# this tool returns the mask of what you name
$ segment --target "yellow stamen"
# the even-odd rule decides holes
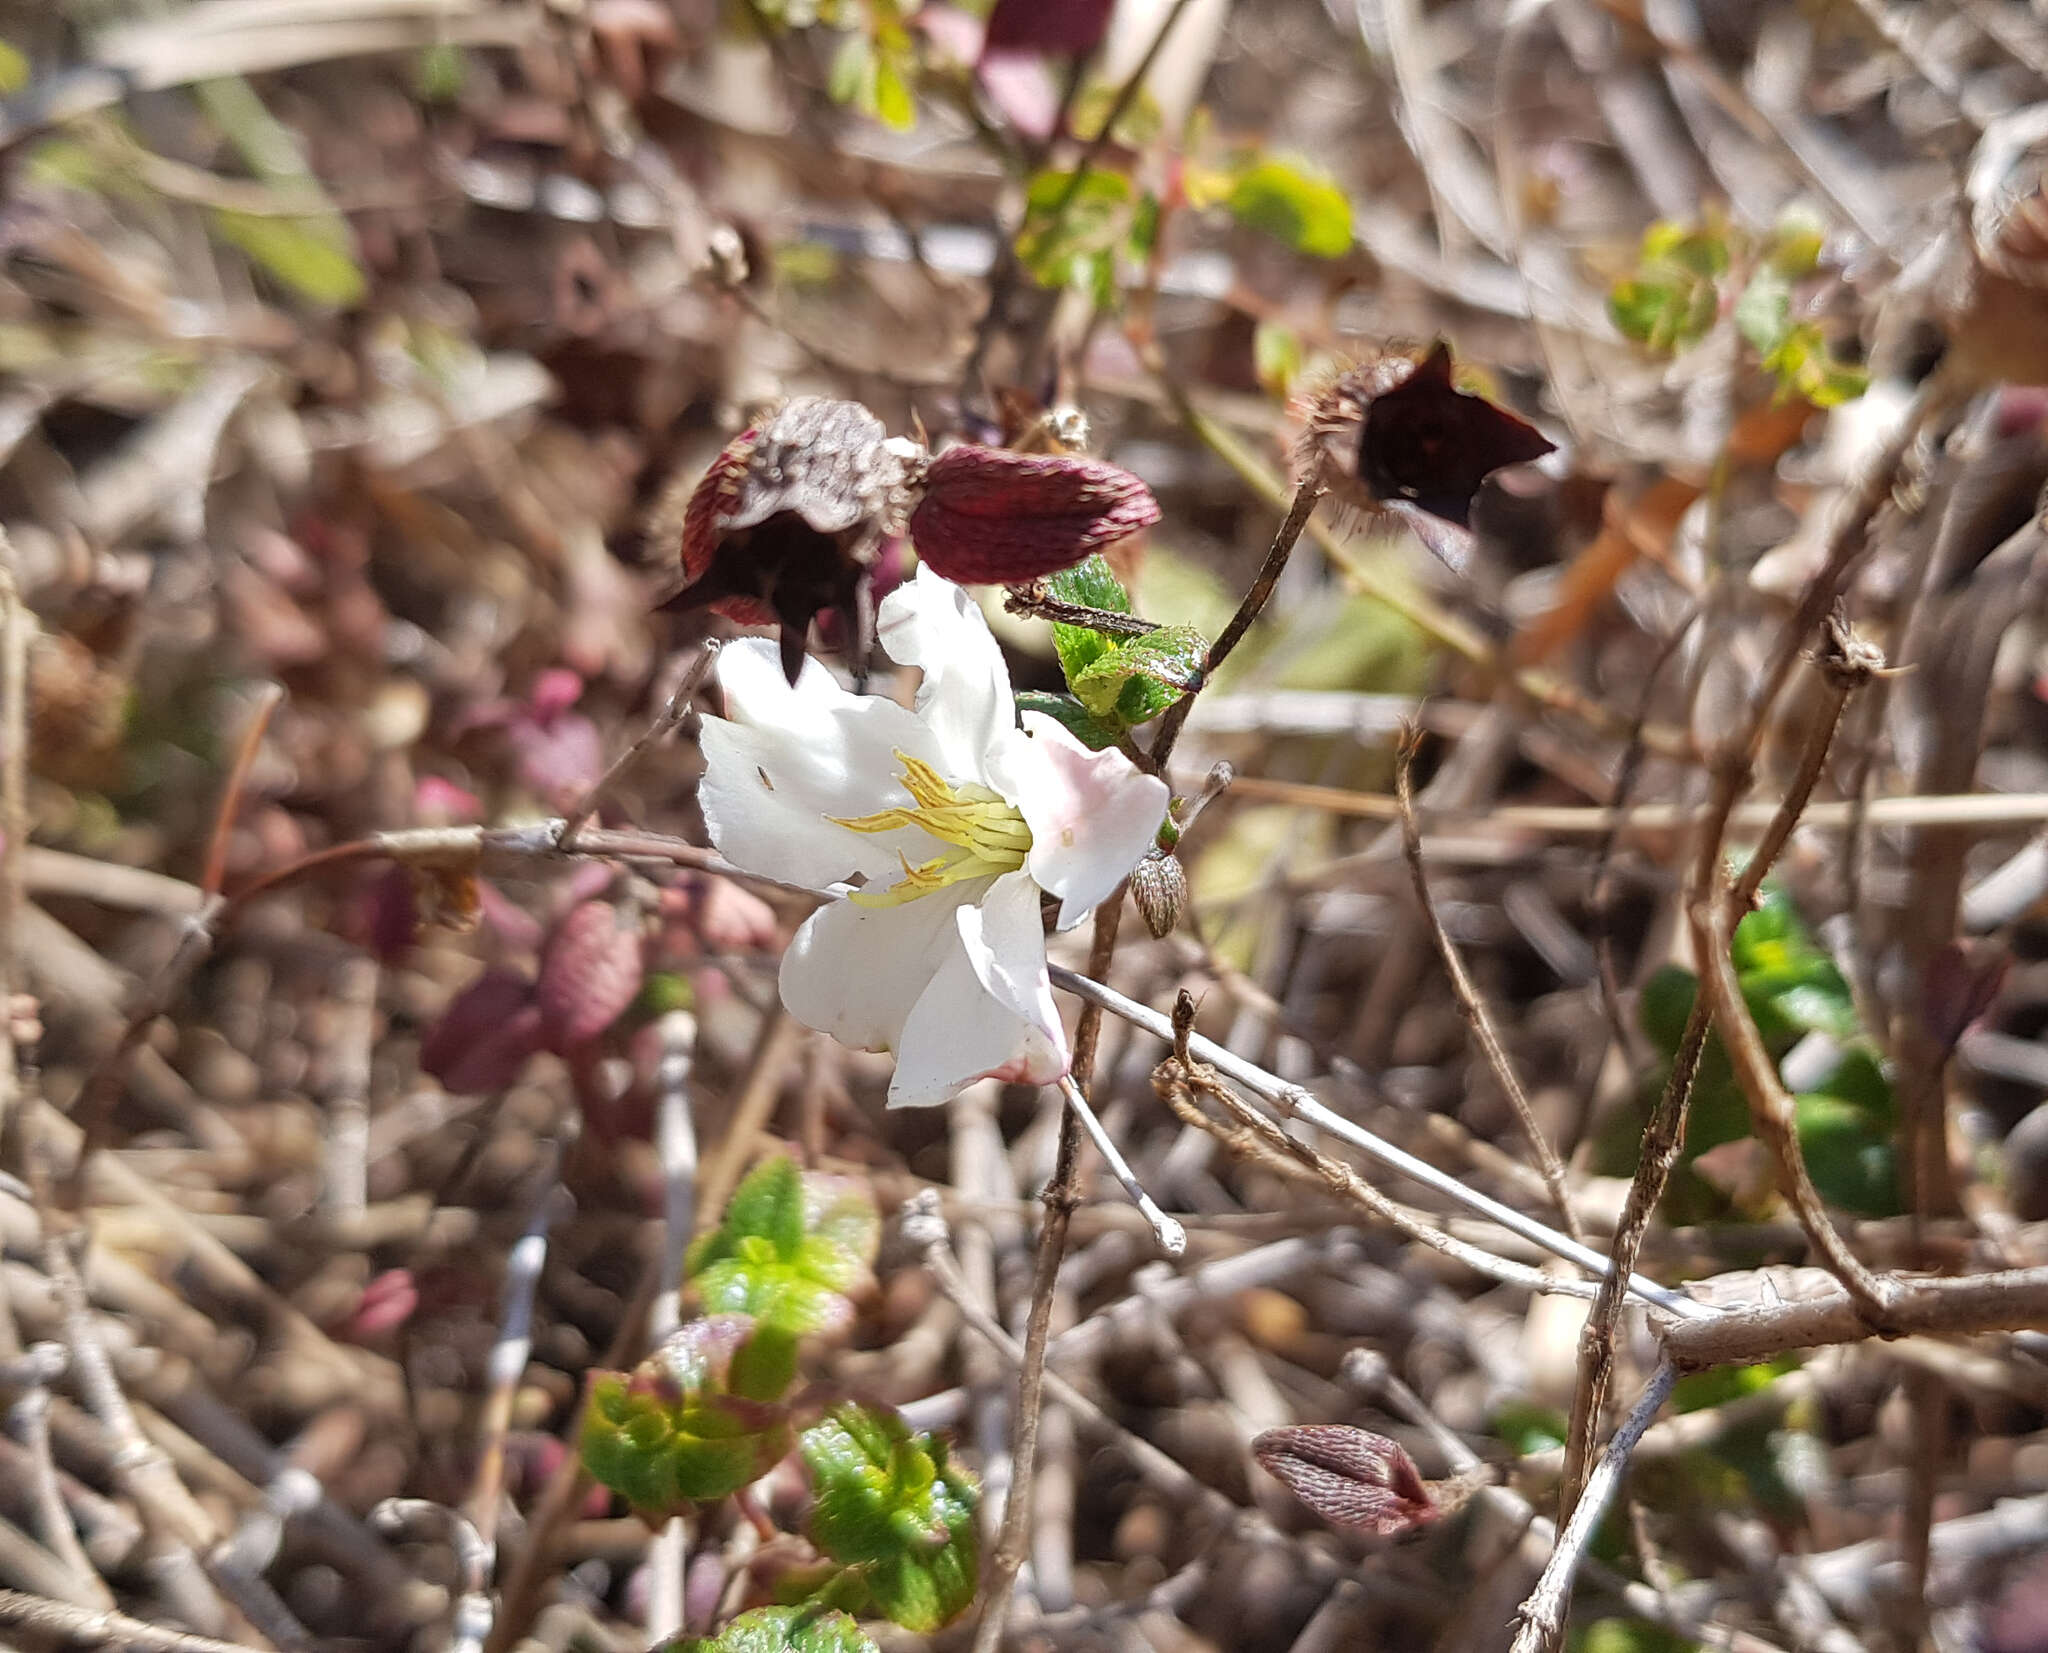
[[[868,907],[890,907],[965,880],[1008,873],[1023,866],[1032,842],[1030,831],[1017,808],[986,787],[971,783],[954,787],[923,762],[899,750],[894,754],[903,766],[903,784],[914,800],[914,808],[894,807],[856,818],[829,817],[834,823],[860,833],[875,834],[903,827],[918,827],[958,851],[914,866],[899,852],[905,876],[887,889],[854,891],[850,899]]]

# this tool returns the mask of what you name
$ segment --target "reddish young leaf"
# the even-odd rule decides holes
[[[458,995],[422,1040],[419,1067],[455,1094],[486,1094],[505,1089],[516,1080],[528,1059],[543,1047],[541,1014],[530,982],[510,972],[491,971]]]
[[[639,913],[602,900],[589,900],[572,909],[549,938],[534,996],[540,1008],[545,1047],[560,1053],[585,1045],[611,1025],[639,993],[645,970],[645,950]]]
[[[1253,1438],[1252,1451],[1260,1465],[1290,1488],[1303,1503],[1330,1524],[1385,1537],[1405,1533],[1437,1519],[1440,1512],[1408,1453],[1394,1441],[1350,1425],[1310,1425],[1269,1430]]]

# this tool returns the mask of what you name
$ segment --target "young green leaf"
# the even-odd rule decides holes
[[[594,1478],[617,1493],[651,1525],[688,1511],[693,1503],[724,1497],[764,1475],[791,1450],[792,1428],[784,1408],[728,1392],[727,1380],[735,1357],[754,1335],[753,1323],[742,1316],[713,1316],[688,1323],[631,1373],[594,1371],[580,1450],[584,1465]]]
[[[1619,332],[1655,351],[1669,354],[1696,342],[1710,330],[1720,308],[1719,281],[1730,266],[1731,250],[1726,236],[1712,229],[1694,230],[1669,222],[1658,222],[1645,232],[1639,251],[1637,272],[1614,286],[1609,295],[1609,313]]]
[[[799,1447],[812,1475],[816,1494],[808,1531],[819,1550],[847,1566],[859,1568],[877,1609],[904,1629],[928,1634],[958,1616],[973,1600],[978,1560],[975,1512],[980,1490],[971,1476],[949,1462],[945,1445],[934,1437],[912,1434],[899,1415],[848,1403],[802,1435]]]
[[[870,1196],[852,1179],[800,1173],[792,1160],[779,1156],[758,1166],[736,1189],[720,1226],[693,1244],[685,1265],[707,1314],[742,1314],[757,1322],[764,1342],[740,1361],[735,1384],[751,1394],[765,1378],[762,1362],[783,1366],[792,1357],[774,1347],[781,1340],[838,1330],[851,1321],[853,1309],[847,1295],[867,1280],[879,1237],[879,1219]]]
[[[1071,172],[1045,169],[1034,176],[1027,186],[1026,215],[1015,246],[1021,263],[1040,285],[1054,288],[1085,285],[1100,280],[1104,267],[1113,275],[1113,252],[1131,230],[1136,196],[1131,180],[1121,173],[1092,168],[1076,187],[1071,184]]]
[[[1224,204],[1239,222],[1270,235],[1305,255],[1337,259],[1349,251],[1353,240],[1351,209],[1347,198],[1335,184],[1281,160],[1269,157],[1256,161],[1237,174]]]
[[[1128,727],[1154,718],[1196,685],[1208,645],[1200,633],[1187,626],[1165,627],[1112,648],[1070,679],[1070,686],[1081,704],[1098,718]]]
[[[1091,750],[1102,750],[1117,743],[1122,731],[1114,724],[1098,719],[1073,697],[1040,691],[1018,691],[1015,697],[1018,712],[1037,712],[1053,718]]]
[[[345,307],[360,301],[366,289],[365,277],[355,258],[347,225],[337,217],[273,217],[217,208],[209,213],[216,235],[239,249],[281,284],[314,303]]]
[[[714,1638],[681,1638],[661,1644],[655,1653],[876,1653],[876,1644],[861,1631],[853,1619],[841,1611],[813,1605],[758,1608],[737,1616]]]
[[[1132,612],[1131,598],[1099,552],[1050,577],[1047,584],[1051,597],[1070,605],[1123,614]],[[1054,623],[1053,634],[1055,647],[1068,683],[1097,660],[1116,647],[1116,639],[1087,627]]]

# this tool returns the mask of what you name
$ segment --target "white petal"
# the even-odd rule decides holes
[[[1165,782],[1142,772],[1117,750],[1091,751],[1054,719],[1036,712],[1023,715],[1029,739],[1004,749],[1005,793],[1014,798],[1034,837],[1027,863],[1032,879],[1062,902],[1057,928],[1069,929],[1115,890],[1154,841],[1171,797]]]
[[[989,783],[985,755],[1004,733],[1015,728],[1016,714],[1006,663],[979,609],[964,590],[922,566],[913,581],[898,586],[880,605],[877,636],[886,652],[900,664],[919,667],[924,676],[915,698],[916,713],[930,726],[945,760],[936,766],[948,781]]]
[[[931,763],[938,755],[931,734],[913,713],[880,696],[856,696],[840,688],[823,667],[808,659],[794,689],[783,679],[775,645],[751,638],[726,645],[717,666],[731,718],[704,718],[698,738],[708,766],[698,794],[713,842],[736,865],[784,880],[818,887],[862,873],[870,883],[892,884],[901,875],[900,853],[916,864],[943,851],[921,828],[862,835],[835,824],[831,817],[855,817],[912,801],[901,785],[898,748]]]
[[[1032,1084],[1050,1083],[1067,1072],[1072,1057],[1047,981],[1037,888],[1028,875],[1019,871],[999,878],[979,905],[963,905],[955,911],[958,946],[948,951],[905,1022],[897,1051],[897,1069],[888,1094],[890,1107],[929,1105],[946,1101],[976,1079],[991,1077]]]
[[[892,907],[873,908],[843,900],[831,902],[814,913],[799,930],[785,954],[779,975],[783,1003],[800,1021],[852,1047],[873,1050],[897,1049],[909,1013],[946,957],[961,953],[955,911],[985,891],[990,881],[974,879]]]

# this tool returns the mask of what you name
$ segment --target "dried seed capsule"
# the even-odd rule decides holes
[[[1176,928],[1187,894],[1187,879],[1178,857],[1156,849],[1147,853],[1132,870],[1130,881],[1131,893],[1148,930],[1155,939],[1162,939]]]
[[[856,662],[864,662],[872,634],[872,608],[866,582],[885,538],[901,531],[922,450],[909,441],[888,438],[882,422],[865,407],[849,401],[809,397],[793,400],[728,444],[688,497],[680,519],[680,579],[656,606],[681,610],[707,607],[742,623],[780,626],[782,663],[791,683],[800,671],[811,620],[823,609],[845,615]]]
[[[1030,454],[963,444],[935,456],[926,470],[924,496],[910,516],[910,532],[921,560],[946,577],[960,583],[1016,583],[1057,572],[1159,521],[1158,503],[1140,480],[1115,466],[1069,454]]]

